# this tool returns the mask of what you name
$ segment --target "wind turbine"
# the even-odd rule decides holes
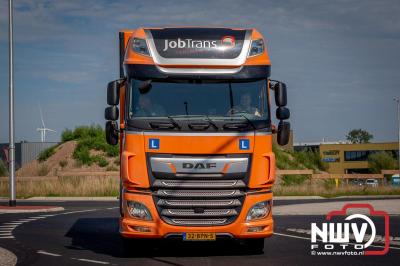
[[[56,132],[56,131],[52,129],[46,128],[43,117],[42,110],[40,104],[39,105],[40,116],[41,118],[42,126],[41,128],[37,128],[37,131],[39,131],[41,136],[41,142],[45,142],[46,135],[46,131],[52,132]]]

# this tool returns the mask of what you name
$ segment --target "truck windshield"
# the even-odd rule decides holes
[[[266,87],[268,82],[265,79],[256,81],[246,82],[228,82],[222,83],[202,82],[190,80],[175,82],[168,82],[152,81],[150,86],[145,90],[138,89],[143,81],[132,79],[130,82],[130,93],[128,113],[129,119],[141,119],[158,118],[156,119],[186,118],[204,116],[208,119],[225,119],[240,118],[249,121],[269,120],[268,96]]]

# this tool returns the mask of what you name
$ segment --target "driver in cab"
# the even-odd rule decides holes
[[[241,104],[234,106],[234,107],[230,109],[230,114],[241,113],[246,113],[254,115],[260,117],[261,115],[259,111],[256,107],[252,106],[252,98],[250,94],[251,93],[246,93],[242,95],[241,94],[240,103]]]

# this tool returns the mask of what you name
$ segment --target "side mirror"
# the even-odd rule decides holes
[[[108,120],[114,121],[118,120],[119,116],[119,110],[117,106],[110,106],[105,109],[105,119]]]
[[[276,106],[281,107],[286,106],[287,104],[287,95],[286,84],[281,82],[278,82],[274,85],[275,99]]]
[[[290,115],[290,112],[288,108],[284,107],[278,107],[276,110],[276,118],[280,120],[284,120],[289,119]]]
[[[120,79],[108,83],[107,90],[107,104],[110,105],[114,106],[119,104],[119,95],[120,87],[123,82],[124,81]]]
[[[114,121],[107,121],[106,124],[105,130],[106,136],[106,140],[108,144],[113,145],[117,145],[119,140],[119,135],[117,128],[117,123]]]
[[[287,144],[288,144],[290,135],[290,123],[288,122],[280,121],[278,126],[277,141],[279,145],[283,146]]]

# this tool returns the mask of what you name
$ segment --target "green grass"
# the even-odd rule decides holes
[[[56,145],[54,146],[52,146],[40,152],[38,159],[40,163],[41,162],[46,161],[48,158],[55,154],[56,150],[56,149],[58,146]]]
[[[306,150],[297,152],[293,151],[282,150],[274,146],[273,147],[273,151],[276,157],[276,164],[278,169],[285,170],[311,169],[317,171],[325,171],[327,168],[327,164],[321,160],[320,154],[311,150]],[[300,185],[310,178],[308,175],[284,175],[282,178],[282,185],[287,186],[296,185]]]
[[[72,132],[72,130],[67,129],[62,132],[62,142],[70,141],[73,140],[77,141],[77,146],[73,154],[73,158],[79,162],[83,165],[91,165],[96,162],[100,167],[104,167],[108,165],[108,161],[104,157],[100,155],[91,155],[90,150],[102,151],[108,157],[117,157],[119,154],[119,145],[113,146],[106,143],[104,130],[98,125],[93,125],[91,126],[82,126],[75,128]]]

